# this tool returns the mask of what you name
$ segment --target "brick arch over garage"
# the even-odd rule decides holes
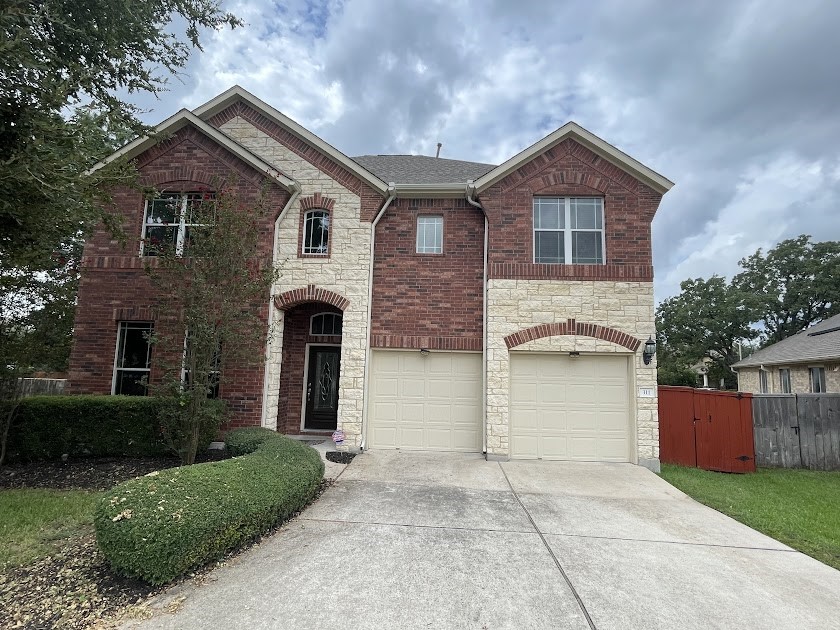
[[[350,303],[348,299],[335,292],[312,285],[309,285],[305,288],[294,289],[274,296],[274,302],[277,309],[285,311],[303,303],[316,301],[326,303],[335,306],[343,311],[346,310]]]
[[[634,352],[642,345],[640,340],[617,329],[590,323],[579,322],[574,319],[569,319],[563,323],[542,324],[525,329],[505,337],[506,346],[510,349],[534,340],[551,336],[566,335],[576,335],[592,337],[610,342],[625,347]]]

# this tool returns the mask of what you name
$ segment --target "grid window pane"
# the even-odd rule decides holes
[[[417,221],[417,245],[416,249],[417,253],[430,254],[441,254],[443,249],[443,217],[437,216],[418,216]]]
[[[602,229],[602,223],[601,200],[596,198],[574,198],[570,200],[570,211],[571,227],[574,229]]]
[[[148,372],[142,371],[118,371],[114,394],[117,395],[142,396],[147,395],[147,384],[145,380],[148,376]]]
[[[540,263],[563,263],[565,258],[563,232],[559,231],[541,231],[535,233],[535,262]]]
[[[534,201],[534,221],[535,229],[543,230],[554,229],[563,229],[565,226],[565,203],[563,199],[553,198],[536,198]]]
[[[329,213],[322,210],[308,212],[305,216],[305,226],[303,250],[303,254],[311,254],[326,255],[328,252],[329,236]]]
[[[189,244],[191,229],[195,230],[197,226],[212,225],[215,206],[210,202],[216,198],[213,192],[201,193],[163,193],[158,197],[147,202],[146,219],[144,227],[142,254],[148,256],[160,255],[164,249],[173,248],[177,256],[183,255],[185,246]]]
[[[333,336],[341,336],[342,332],[343,315],[335,313],[320,313],[311,318],[310,334],[316,336],[320,335]]]
[[[572,234],[572,262],[578,264],[598,264],[602,262],[602,252],[601,231],[574,231]]]

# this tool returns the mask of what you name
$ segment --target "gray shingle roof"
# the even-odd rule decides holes
[[[376,175],[385,182],[400,184],[428,184],[465,183],[470,180],[474,180],[493,169],[496,165],[426,156],[412,155],[367,155],[350,158]]]
[[[745,359],[732,366],[736,368],[764,365],[779,365],[817,361],[840,361],[840,315],[836,315],[792,336],[758,351]]]

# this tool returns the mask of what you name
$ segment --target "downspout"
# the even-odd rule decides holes
[[[368,291],[367,330],[367,338],[365,354],[363,385],[362,419],[360,451],[364,450],[366,446],[366,437],[368,410],[369,374],[370,372],[372,332],[371,334],[372,316],[373,280],[374,276],[375,236],[376,227],[383,216],[396,197],[395,183],[389,182],[387,190],[388,196],[383,206],[372,223],[371,230],[369,266]]]
[[[482,328],[483,332],[482,355],[482,417],[483,421],[482,442],[482,453],[487,454],[487,388],[488,384],[487,369],[487,356],[488,334],[487,328],[488,314],[488,254],[489,232],[489,222],[487,213],[481,202],[475,198],[475,187],[472,181],[468,181],[465,192],[465,199],[471,205],[481,210],[484,218],[483,283],[483,313]]]
[[[270,290],[269,302],[268,327],[264,376],[264,382],[262,400],[261,426],[265,427],[267,419],[267,403],[269,392],[270,356],[272,341],[272,329],[274,322],[274,312],[273,297],[271,293],[274,289],[273,285]],[[275,220],[272,250],[272,265],[276,263],[275,259],[277,255],[279,236],[280,223],[285,216],[288,210],[295,202],[300,195],[302,190],[298,182],[294,182],[291,196]]]

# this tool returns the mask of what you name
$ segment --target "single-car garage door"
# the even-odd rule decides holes
[[[631,460],[631,417],[629,399],[628,357],[596,355],[573,357],[557,353],[530,354],[513,352],[511,356],[510,423],[511,457],[516,458],[625,462]]]
[[[477,452],[481,450],[481,354],[473,353],[402,351],[377,350],[372,353],[368,438],[369,448],[399,448],[404,449]]]

